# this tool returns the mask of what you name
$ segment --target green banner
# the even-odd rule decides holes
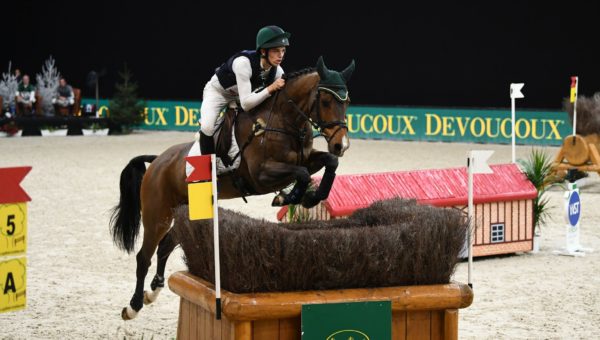
[[[363,138],[457,142],[498,143],[511,143],[512,128],[510,111],[495,109],[448,109],[380,107],[350,107],[347,112],[348,126],[351,138]],[[516,111],[516,144],[561,145],[564,137],[570,133],[572,129],[566,112],[532,111]]]
[[[391,339],[391,330],[392,314],[390,301],[378,301],[374,302],[343,303],[302,305],[301,320],[302,340],[345,340],[349,339],[360,340],[380,340]]]
[[[451,109],[395,107],[350,106],[347,111],[348,129],[351,138],[423,141],[466,142],[510,144],[512,131],[510,110],[502,109]],[[572,127],[567,113],[561,111],[517,110],[515,127],[517,144],[561,146],[563,138],[571,133]],[[139,128],[154,130],[167,130],[196,131],[198,127],[200,102],[182,101],[157,101],[149,100],[145,112],[145,121]],[[108,100],[99,100],[100,114],[105,117],[108,113]],[[94,100],[83,99],[84,110],[86,104],[94,104]]]

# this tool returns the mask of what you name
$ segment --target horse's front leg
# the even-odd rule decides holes
[[[275,187],[279,185],[288,178],[290,182],[295,179],[296,183],[290,193],[286,195],[281,193],[275,197],[272,203],[272,206],[284,206],[290,204],[299,204],[307,189],[310,181],[310,174],[307,168],[303,166],[298,166],[281,162],[271,161],[264,162],[264,164],[258,178],[260,182],[261,186],[270,187]]]
[[[321,201],[327,198],[332,187],[336,174],[336,170],[338,166],[338,157],[328,152],[317,151],[313,150],[309,156],[307,162],[307,167],[310,173],[313,173],[319,170],[324,166],[325,167],[325,171],[320,183],[316,191],[310,191],[305,194],[302,201],[302,205],[306,208],[310,208],[315,206]]]

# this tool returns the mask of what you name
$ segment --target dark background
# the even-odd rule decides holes
[[[19,0],[2,6],[13,6],[4,13],[4,38],[0,51],[0,69],[5,73],[9,62],[34,77],[50,54],[56,59],[58,68],[71,84],[82,88],[84,97],[92,97],[94,92],[85,87],[85,77],[90,70],[106,70],[106,76],[101,79],[101,97],[111,97],[119,70],[125,61],[132,71],[144,98],[200,100],[203,87],[218,65],[239,49],[254,49],[256,33],[261,26],[275,24],[292,33],[290,48],[282,66],[287,72],[314,65],[319,55],[323,55],[329,68],[341,70],[354,58],[358,66],[349,84],[353,105],[439,106],[450,107],[509,107],[508,91],[510,82],[525,82],[524,99],[519,100],[519,107],[558,109],[568,95],[571,75],[580,76],[579,94],[590,95],[600,90],[600,5],[596,2],[562,2],[558,4],[509,2],[461,4],[422,2],[393,2],[361,1],[358,7],[349,2],[261,1],[232,2],[228,1],[160,2],[62,2]]]

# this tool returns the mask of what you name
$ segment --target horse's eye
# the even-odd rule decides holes
[[[330,107],[331,101],[327,100],[323,100],[325,101],[322,101],[323,106],[326,108]]]

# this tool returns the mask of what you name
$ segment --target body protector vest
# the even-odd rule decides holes
[[[236,76],[232,69],[233,61],[238,57],[243,56],[248,58],[252,69],[251,84],[252,91],[255,92],[268,86],[273,83],[277,71],[277,67],[271,67],[268,73],[263,71],[260,64],[261,56],[258,52],[251,50],[244,50],[232,56],[224,63],[216,69],[216,74],[220,84],[225,89],[230,87],[236,85]]]

